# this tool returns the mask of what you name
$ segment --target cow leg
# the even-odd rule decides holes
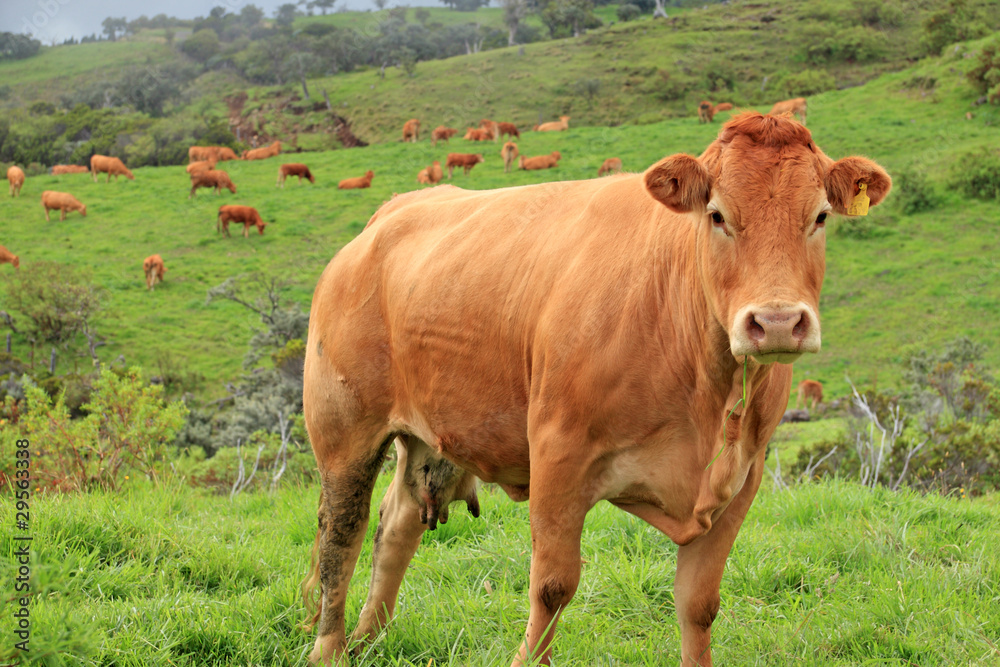
[[[580,476],[583,468],[578,462],[570,460],[543,467],[533,459],[530,484],[529,506],[532,540],[532,552],[529,590],[530,610],[525,639],[511,667],[525,667],[530,664],[549,665],[551,656],[550,644],[554,636],[559,616],[576,592],[581,573],[580,544],[585,516],[591,505],[588,499],[581,497],[581,489],[586,488],[585,480]],[[541,660],[537,664],[530,660]]]
[[[349,437],[341,444],[331,442],[327,433],[316,434],[310,429],[315,452],[338,452],[321,458],[322,494],[318,517],[317,553],[321,603],[318,636],[309,658],[310,662],[331,665],[340,664],[346,645],[345,620],[345,605],[350,580],[353,574],[367,528],[372,491],[390,439],[373,446],[371,437]]]
[[[758,459],[753,463],[743,487],[706,534],[679,548],[674,589],[675,605],[682,636],[682,666],[696,665],[704,667],[711,667],[712,661],[710,645],[712,624],[719,610],[720,600],[719,590],[726,562],[738,532],[760,485],[766,452],[764,447]]]
[[[60,209],[61,213],[60,217],[60,221],[65,221],[67,213],[67,209],[63,208],[64,209]]]
[[[43,209],[44,207],[46,221],[48,222],[50,221],[50,217],[49,212],[51,210],[43,205]]]

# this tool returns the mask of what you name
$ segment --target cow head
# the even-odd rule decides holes
[[[790,119],[748,112],[731,119],[723,128],[717,140],[698,158],[682,154],[667,157],[648,169],[644,177],[647,190],[656,199],[675,212],[691,213],[697,224],[696,239],[698,272],[714,317],[728,334],[732,355],[739,360],[751,354],[759,363],[791,363],[803,353],[819,351],[821,342],[818,304],[825,268],[825,222],[830,212],[845,214],[863,182],[873,206],[882,201],[891,188],[891,179],[881,167],[866,158],[850,157],[834,162],[815,145],[807,128]]]
[[[86,205],[81,204],[80,211],[82,217],[86,217],[87,213],[87,210]]]

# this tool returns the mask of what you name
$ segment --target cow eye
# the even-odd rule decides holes
[[[825,212],[821,212],[818,216],[815,222],[816,226],[824,226],[828,214]]]
[[[711,211],[711,217],[714,225],[721,226],[725,224],[724,216],[718,211]]]

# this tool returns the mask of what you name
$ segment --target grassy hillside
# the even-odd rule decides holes
[[[302,665],[315,636],[298,628],[304,617],[298,586],[306,570],[316,526],[317,487],[288,486],[273,494],[239,495],[234,502],[174,484],[156,491],[136,483],[123,493],[35,497],[32,504],[32,630],[30,664],[199,665]],[[1000,659],[995,639],[1000,631],[996,597],[1000,582],[1000,557],[993,544],[1000,511],[995,495],[973,501],[870,490],[844,483],[807,484],[789,492],[772,492],[766,482],[741,530],[722,581],[722,608],[713,628],[713,654],[718,665],[996,664]],[[356,663],[359,667],[408,666],[493,667],[510,661],[526,625],[530,539],[527,503],[515,504],[488,486],[480,491],[482,518],[476,520],[457,508],[448,524],[426,534],[403,583],[396,619]],[[677,549],[646,523],[602,502],[589,514],[582,541],[583,573],[579,591],[565,612],[556,637],[556,661],[566,666],[679,664],[680,637],[672,598]],[[369,581],[377,502],[347,602],[347,628],[355,624]],[[15,580],[13,503],[4,503],[0,515],[0,577]],[[12,615],[2,614],[0,632],[12,638]],[[374,497],[381,498],[389,478],[381,477]],[[10,640],[0,650],[0,660],[12,649]]]
[[[29,178],[19,199],[0,200],[0,242],[20,254],[24,263],[45,259],[91,267],[97,280],[109,290],[109,305],[116,316],[100,328],[111,339],[101,356],[112,360],[122,353],[129,362],[152,368],[157,357],[168,351],[208,378],[210,388],[237,373],[255,319],[228,302],[205,305],[205,291],[228,277],[249,272],[274,273],[296,284],[295,297],[307,307],[316,279],[330,257],[362,228],[375,209],[393,194],[417,188],[416,171],[450,151],[483,151],[487,160],[468,176],[457,175],[454,184],[477,189],[593,176],[604,157],[620,156],[628,170],[641,171],[664,155],[679,152],[699,153],[714,137],[719,125],[700,125],[695,118],[678,118],[640,127],[576,128],[561,134],[525,133],[519,148],[528,156],[558,149],[565,155],[557,171],[503,173],[498,146],[453,139],[450,146],[383,144],[363,148],[225,165],[239,189],[238,195],[203,192],[188,200],[188,179],[182,167],[137,169],[135,182],[92,183],[87,175]],[[907,353],[966,334],[992,345],[987,361],[994,368],[1000,367],[997,327],[1000,302],[995,204],[965,199],[944,185],[957,158],[967,150],[995,141],[996,112],[982,106],[970,122],[963,117],[973,93],[961,73],[971,60],[958,55],[951,59],[927,61],[907,71],[884,76],[868,85],[816,96],[810,99],[809,125],[818,144],[832,156],[865,153],[892,170],[915,167],[927,172],[944,197],[944,205],[930,212],[905,216],[891,199],[861,223],[872,226],[868,237],[831,233],[828,244],[828,270],[822,305],[824,351],[795,365],[797,374],[822,380],[834,395],[846,391],[845,372],[857,382],[895,383]],[[252,204],[272,223],[263,237],[222,239],[215,233],[215,212],[221,203]],[[44,222],[38,197],[46,189],[70,191],[89,206],[87,219],[72,213],[66,222]],[[283,191],[274,186],[279,163],[304,159],[318,176],[316,185],[289,182]],[[162,254],[169,269],[165,285],[148,294],[142,281],[141,260],[152,252]],[[371,168],[377,173],[371,190],[337,191],[336,182]],[[905,86],[916,77],[937,79],[934,90],[919,92]],[[15,353],[27,357],[25,342],[15,336]]]

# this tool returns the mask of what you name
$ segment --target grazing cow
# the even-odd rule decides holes
[[[212,161],[213,163],[218,161],[235,160],[240,159],[231,148],[223,146],[193,146],[189,148],[189,162],[206,161]]]
[[[226,237],[230,237],[228,226],[230,222],[242,223],[244,226],[243,234],[245,239],[249,237],[249,229],[252,225],[256,227],[260,235],[264,235],[264,229],[269,223],[264,222],[255,208],[249,206],[233,205],[224,205],[219,208],[217,223],[217,233],[222,232]]]
[[[442,140],[448,143],[450,138],[458,133],[457,129],[444,126],[439,126],[432,131],[431,138],[432,146],[436,146],[438,141]]]
[[[319,633],[309,659],[338,662],[348,645],[344,622],[348,585],[366,533],[372,490],[390,444],[395,443],[399,457],[375,533],[371,585],[351,640],[374,637],[391,618],[402,579],[425,530],[434,529],[450,501],[465,500],[475,515],[474,476],[497,485],[515,500],[528,500],[531,523],[530,611],[524,642],[512,664],[550,663],[550,644],[559,618],[576,592],[581,576],[580,540],[588,510],[603,499],[643,519],[678,544],[673,604],[681,628],[681,664],[711,665],[710,635],[727,557],[761,480],[767,445],[788,401],[794,359],[820,349],[819,299],[825,264],[825,220],[829,211],[846,213],[862,182],[873,205],[884,199],[892,182],[881,167],[862,157],[832,160],[816,147],[806,127],[786,119],[749,112],[731,119],[701,157],[673,154],[639,174],[475,192],[447,186],[403,194],[382,205],[363,231],[329,262],[314,291],[304,365],[304,416],[322,481],[313,569],[303,588],[308,603],[319,592]]]
[[[519,165],[521,170],[537,170],[553,168],[558,166],[558,162],[561,157],[560,151],[553,151],[551,154],[533,157],[520,156],[520,160]]]
[[[480,127],[488,132],[491,138],[495,141],[499,139],[500,134],[499,123],[488,119],[482,119],[480,122]]]
[[[277,156],[281,151],[281,141],[276,141],[268,146],[244,151],[242,158],[245,160],[256,160],[265,159]]]
[[[488,141],[493,139],[493,137],[489,130],[478,128],[473,128],[469,127],[463,139],[474,141]]]
[[[143,263],[143,267],[146,279],[147,289],[152,290],[157,282],[162,282],[164,279],[164,275],[167,270],[164,264],[162,257],[157,253],[146,258]]]
[[[420,121],[417,119],[412,119],[404,123],[402,131],[404,142],[411,142],[415,143],[418,141],[418,137]]]
[[[283,188],[285,179],[289,176],[298,176],[300,185],[303,178],[308,179],[310,183],[315,183],[315,179],[306,165],[301,163],[289,163],[281,165],[279,169],[279,173],[277,182],[277,186]]]
[[[89,167],[80,165],[54,165],[51,171],[52,175],[78,174],[79,173],[89,173],[90,171]]]
[[[715,106],[709,101],[702,101],[699,105],[698,112],[699,118],[699,122],[704,123],[708,123],[713,121],[714,117],[718,112],[732,109],[733,105],[730,103],[722,103]]]
[[[608,158],[603,163],[599,169],[598,174],[599,177],[608,174],[613,174],[621,172],[623,168],[622,161],[618,158]]]
[[[501,149],[501,156],[504,163],[505,173],[509,173],[514,162],[518,158],[519,152],[517,145],[513,142],[506,142]]]
[[[435,184],[441,181],[443,177],[442,169],[439,161],[435,160],[432,165],[421,170],[418,174],[418,183],[425,184]]]
[[[4,246],[0,245],[0,263],[11,263],[15,269],[19,269],[20,262],[19,261],[19,256],[13,254]]]
[[[449,153],[447,157],[446,164],[448,171],[448,179],[452,178],[454,167],[463,167],[465,173],[467,176],[474,166],[479,163],[484,162],[483,154],[471,154]]]
[[[95,154],[91,158],[90,162],[93,181],[97,183],[97,177],[98,173],[107,173],[107,178],[106,182],[110,182],[112,176],[114,176],[116,181],[119,175],[125,176],[130,180],[135,180],[132,173],[119,158]]]
[[[49,211],[57,209],[61,211],[60,221],[64,221],[66,217],[67,212],[75,210],[80,212],[82,217],[86,217],[86,206],[69,193],[47,190],[42,193],[41,199],[41,203],[45,211],[46,220],[50,222]]]
[[[191,190],[188,198],[194,197],[198,188],[214,188],[217,194],[221,194],[221,188],[228,188],[234,195],[237,191],[236,186],[231,180],[227,172],[219,170],[209,170],[207,171],[198,171],[191,174]]]
[[[25,180],[25,173],[21,168],[13,164],[7,171],[6,176],[9,182],[10,197],[15,197],[19,196],[22,187]]]
[[[370,187],[374,175],[374,171],[368,170],[364,176],[345,179],[339,182],[338,187],[340,189],[361,189]]]
[[[798,387],[798,396],[796,404],[796,409],[805,406],[811,411],[815,411],[818,404],[822,403],[823,399],[823,388],[821,383],[810,379],[806,379],[801,382]]]
[[[806,125],[807,100],[804,98],[795,98],[776,103],[769,113],[773,115],[789,114],[798,117],[802,125]]]
[[[214,146],[215,152],[215,157],[217,161],[221,161],[238,160],[239,158],[231,148],[224,146]],[[279,144],[279,153],[280,151],[280,141]]]
[[[213,158],[212,160],[199,161],[191,163],[186,167],[186,171],[189,175],[196,172],[213,170],[215,168],[216,162]]]
[[[570,116],[560,116],[560,121],[556,122],[549,122],[534,126],[534,131],[563,131],[568,129],[568,121],[570,120]]]
[[[499,135],[505,135],[519,139],[520,135],[517,127],[514,123],[500,122],[498,124]]]

